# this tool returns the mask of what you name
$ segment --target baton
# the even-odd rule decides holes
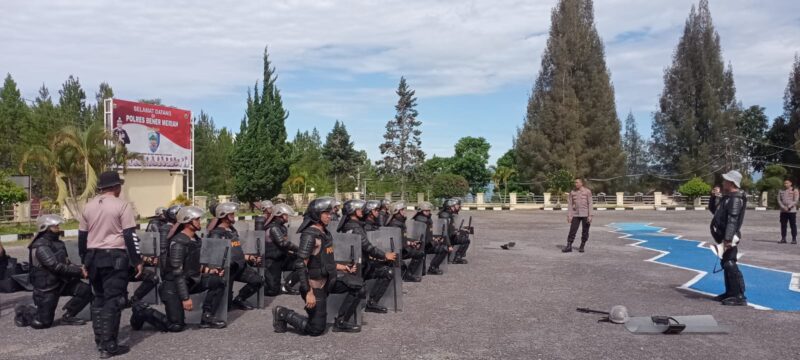
[[[398,290],[397,277],[395,276],[393,280],[395,284],[393,294],[393,298],[394,302],[395,312],[398,312]],[[393,238],[390,238],[390,248],[391,252],[395,253],[395,256],[399,256],[395,251],[395,247]],[[396,258],[394,262],[395,264],[395,268],[398,268],[400,259]]]
[[[593,310],[594,309],[584,308],[578,308],[576,309],[578,312],[585,313],[589,313],[605,315],[610,315],[610,313],[605,311]]]

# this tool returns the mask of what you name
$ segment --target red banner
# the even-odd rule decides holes
[[[125,144],[129,152],[138,153],[143,159],[129,160],[128,166],[134,168],[187,169],[192,169],[192,132],[191,111],[163,106],[113,99],[112,119],[110,128],[116,140]]]

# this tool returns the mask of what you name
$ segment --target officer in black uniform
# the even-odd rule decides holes
[[[391,252],[384,252],[370,243],[361,218],[363,217],[363,209],[366,204],[365,200],[349,200],[343,204],[343,219],[339,224],[338,232],[343,233],[351,233],[360,235],[361,239],[362,257],[364,266],[362,273],[364,281],[372,279],[375,279],[375,284],[370,292],[366,306],[365,311],[377,313],[388,313],[388,308],[379,305],[379,302],[387,290],[393,278],[393,268],[386,263],[386,261],[395,261],[397,257],[395,253]]]
[[[251,310],[255,308],[245,301],[262,288],[264,280],[252,266],[261,261],[257,256],[249,255],[245,255],[241,245],[238,232],[233,226],[236,220],[236,212],[238,209],[238,204],[229,202],[218,204],[215,209],[215,218],[212,219],[208,227],[209,231],[208,238],[218,238],[229,239],[231,242],[231,253],[230,276],[231,281],[237,281],[246,283],[246,285],[241,289],[236,297],[232,299],[231,304],[243,310]],[[229,296],[230,300],[232,296],[232,287]]]
[[[257,231],[266,231],[266,223],[268,219],[272,216],[274,205],[270,200],[264,200],[256,203],[256,207],[262,211],[262,215],[255,216],[253,219],[254,221],[254,229]]]
[[[464,258],[470,244],[469,233],[465,230],[456,228],[454,221],[455,217],[460,211],[461,203],[460,199],[452,198],[445,201],[441,210],[438,215],[440,219],[447,219],[449,224],[448,229],[449,240],[451,245],[461,245],[456,251],[453,261],[454,264],[468,264],[467,260]]]
[[[337,280],[337,270],[352,275],[358,271],[357,264],[336,264],[333,249],[333,238],[326,227],[330,222],[330,217],[333,210],[333,198],[319,198],[310,202],[304,216],[304,220],[298,230],[301,234],[298,256],[296,263],[300,276],[299,286],[308,316],[303,316],[292,310],[278,305],[273,310],[273,323],[274,331],[280,333],[286,332],[288,323],[300,333],[315,336],[322,335],[326,330],[327,313],[326,302],[328,294],[347,293],[335,321],[333,331],[360,332],[360,326],[350,323],[349,320],[355,312],[364,291],[362,287],[358,288],[346,282]]]
[[[438,275],[442,275],[443,273],[439,268],[440,264],[446,259],[449,252],[452,251],[452,247],[448,248],[447,241],[442,237],[434,237],[432,228],[433,224],[432,215],[433,205],[429,202],[422,202],[418,204],[417,212],[414,216],[413,220],[425,224],[426,230],[425,252],[428,254],[435,254],[425,274]]]
[[[60,230],[59,225],[63,223],[63,219],[57,215],[42,215],[37,220],[37,234],[29,246],[30,271],[29,275],[31,284],[34,288],[33,293],[34,306],[18,305],[16,309],[15,324],[21,327],[30,325],[33,329],[43,329],[52,327],[56,310],[60,296],[73,296],[63,308],[65,310],[60,323],[66,325],[82,325],[86,322],[75,317],[93,298],[91,287],[79,279],[88,277],[88,273],[80,266],[70,263],[64,242],[59,239]]]
[[[388,199],[380,199],[379,202],[379,215],[377,218],[380,226],[384,226],[390,218],[389,208],[392,202]]]
[[[167,236],[171,228],[176,222],[175,218],[177,213],[181,207],[180,205],[174,205],[167,208],[159,207],[156,211],[156,216],[152,217],[148,223],[146,229],[147,232],[157,232],[159,235],[159,244],[161,257],[165,257],[167,252],[168,244],[168,240]],[[158,285],[159,280],[155,271],[149,268],[144,268],[140,278],[141,282],[128,302],[128,307],[140,301]],[[158,266],[159,259],[147,256],[142,256],[143,262],[149,266]],[[137,281],[133,276],[129,281]]]
[[[721,265],[724,271],[725,292],[715,297],[716,300],[727,306],[744,306],[748,304],[745,295],[745,283],[742,272],[738,267],[738,243],[741,238],[741,228],[745,217],[747,198],[746,193],[740,189],[742,176],[736,169],[722,175],[724,180],[723,185],[723,196],[715,197],[709,207],[713,214],[713,218],[710,227],[712,237],[719,244],[724,244],[724,249],[721,259]]]
[[[400,228],[403,240],[402,259],[411,259],[410,263],[403,273],[403,280],[407,282],[419,282],[423,279],[415,274],[421,268],[425,254],[422,248],[422,243],[417,239],[408,239],[407,232],[405,210],[406,205],[402,201],[389,205],[389,217],[383,226]]]
[[[380,223],[381,216],[380,212],[381,202],[380,200],[368,200],[364,205],[363,210],[362,208],[363,215],[362,219],[364,228],[367,231],[374,231],[378,230],[381,226],[381,221]]]
[[[225,328],[227,323],[214,317],[225,295],[224,270],[204,267],[200,265],[201,238],[195,233],[201,229],[201,220],[205,213],[202,209],[192,206],[181,208],[177,215],[177,222],[168,234],[169,244],[165,261],[161,264],[164,277],[164,282],[161,288],[162,300],[165,305],[166,316],[142,303],[134,304],[132,316],[130,320],[131,326],[134,330],[140,330],[145,323],[149,323],[161,331],[180,332],[186,328],[184,311],[191,311],[194,306],[189,295],[207,291],[202,307],[203,311],[200,328]]]
[[[265,222],[267,235],[266,239],[265,274],[265,296],[276,296],[280,295],[282,291],[281,282],[281,275],[283,271],[293,271],[297,257],[298,247],[289,241],[288,236],[288,226],[290,216],[295,216],[295,213],[291,206],[284,204],[279,204],[273,206],[271,217]],[[292,293],[291,288],[291,284],[284,289],[288,293]]]

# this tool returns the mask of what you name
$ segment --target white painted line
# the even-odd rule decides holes
[[[566,211],[569,209],[565,208],[560,208],[561,211]]]
[[[685,211],[686,209],[686,207],[676,207],[675,210],[678,211]]]
[[[605,211],[608,209],[606,208],[598,208],[594,210],[598,211]]]
[[[553,211],[554,209],[553,208],[549,208],[545,207],[544,210],[547,211]]]
[[[704,211],[707,210],[703,207],[696,207],[692,210],[699,211]]]
[[[717,295],[697,290],[690,287],[709,273],[707,272],[656,261],[660,258],[670,253],[668,252],[645,247],[639,245],[647,241],[632,237],[633,235],[622,232],[622,229],[615,227],[615,222],[605,226],[617,229],[608,231],[610,232],[625,235],[618,237],[622,239],[628,239],[636,242],[627,245],[647,250],[654,251],[660,254],[652,258],[645,260],[645,261],[680,269],[692,271],[699,273],[693,278],[677,288],[679,288],[698,293],[712,296]],[[792,274],[792,280],[789,286],[790,291],[800,291],[800,287],[797,286],[795,281],[800,282],[800,274],[777,269],[748,264],[744,265],[762,269],[787,273]],[[698,242],[697,247],[706,249],[713,252],[711,245],[704,246],[707,242],[695,240],[683,239],[683,235],[679,235],[663,232],[667,229],[662,227],[658,227],[658,233],[673,236],[676,240],[680,240],[692,242]],[[754,304],[748,302],[748,306],[752,307],[759,310],[771,310],[770,308]],[[652,222],[645,225],[652,225]]]
[[[79,236],[78,235],[78,231],[77,229],[73,229],[71,230],[65,230],[64,232],[64,236],[71,237]]]
[[[659,207],[655,209],[658,211],[665,211],[668,209],[665,207]]]
[[[251,215],[248,215],[244,216],[244,219],[247,220],[252,220],[253,218],[253,216]]]
[[[479,211],[485,210],[485,207],[477,207],[477,210],[481,210]]]
[[[758,211],[765,211],[768,209],[765,207],[756,207],[755,210]]]
[[[500,211],[503,209],[500,207],[494,207],[493,210],[496,211]]]
[[[623,211],[626,209],[624,208],[614,208],[615,211]]]
[[[410,210],[411,211],[415,210],[415,207],[413,206],[407,206],[406,210]]]

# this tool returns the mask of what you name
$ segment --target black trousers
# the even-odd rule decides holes
[[[724,271],[725,293],[727,297],[744,297],[745,285],[743,275],[738,267],[737,261],[738,247],[732,247],[724,252],[721,260],[721,264]]]
[[[431,261],[430,268],[437,269],[443,263],[447,256],[448,249],[446,245],[442,244],[437,244],[427,243],[425,251],[428,254],[433,254],[435,255]]]
[[[190,294],[194,294],[207,291],[202,307],[203,313],[208,313],[215,314],[222,302],[226,286],[224,278],[217,275],[205,274],[198,279],[188,278],[187,283]],[[182,331],[185,327],[185,315],[182,302],[177,292],[177,286],[175,281],[165,281],[162,285],[162,301],[165,305],[165,309],[170,331]],[[197,304],[192,305],[197,307]]]
[[[265,265],[264,287],[266,296],[278,296],[281,292],[281,277],[283,271],[293,271],[296,258],[295,254],[289,254],[276,258],[265,258]]]
[[[569,246],[574,242],[579,226],[582,227],[581,241],[582,245],[588,241],[589,235],[590,224],[588,221],[588,217],[573,217],[571,223],[567,241]]]
[[[376,303],[383,297],[389,286],[394,278],[393,268],[384,263],[372,260],[367,260],[365,263],[362,274],[365,281],[374,279],[375,282],[369,294],[369,301]]]
[[[33,328],[39,329],[48,328],[53,325],[56,310],[60,296],[73,296],[63,307],[66,314],[73,316],[77,315],[82,309],[92,301],[93,298],[91,286],[78,279],[71,279],[66,281],[63,285],[55,289],[46,291],[40,289],[34,288],[33,295],[33,299],[35,306],[35,311],[24,315]]]
[[[250,266],[245,264],[232,263],[230,269],[231,273],[230,280],[246,283],[246,285],[241,288],[237,296],[243,299],[246,299],[255,294],[264,284],[264,279],[259,275],[257,270]],[[231,286],[231,291],[229,294],[229,300],[232,300],[233,294],[233,287]]]
[[[92,320],[96,343],[101,348],[112,352],[116,351],[121,312],[127,301],[127,290],[130,264],[126,251],[117,249],[111,250],[89,249],[85,259],[89,275],[89,280],[94,293],[94,300],[92,304]]]
[[[456,248],[455,253],[455,259],[459,259],[465,257],[471,241],[469,238],[469,234],[465,232],[458,232],[451,240],[451,244]],[[459,245],[457,247],[454,245]]]
[[[421,266],[425,255],[424,251],[409,247],[404,247],[402,251],[402,259],[411,259],[411,261],[406,272],[406,275],[413,275],[417,273]]]
[[[305,308],[307,315],[307,321],[304,329],[301,329],[304,333],[313,336],[318,336],[323,334],[327,326],[327,300],[329,293],[324,289],[312,289],[316,299],[316,304],[314,308],[310,309]],[[348,321],[355,313],[360,301],[364,296],[364,288],[355,284],[337,280],[330,289],[330,294],[338,294],[347,293],[346,297],[340,307],[338,314],[338,318]],[[306,294],[304,293],[300,295],[305,303],[306,298]]]
[[[788,213],[780,212],[781,235],[781,239],[784,240],[786,239],[787,231],[787,223],[790,228],[793,241],[796,241],[797,237],[796,213]]]
[[[130,281],[141,281],[140,285],[136,289],[132,297],[133,300],[141,300],[157,286],[158,282],[157,275],[155,269],[146,267],[143,271],[141,279],[133,279]],[[131,275],[135,275],[135,273]]]

